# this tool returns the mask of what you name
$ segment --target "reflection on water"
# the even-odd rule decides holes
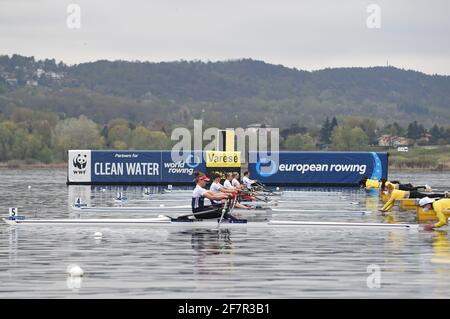
[[[448,233],[445,231],[436,231],[433,238],[433,247],[434,255],[432,259],[431,258],[431,262],[435,263],[444,264],[449,264],[450,266],[450,243],[448,239]],[[450,271],[450,268],[446,268],[447,272]]]
[[[446,231],[416,232],[393,230],[332,229],[199,229],[151,228],[142,226],[30,227],[12,227],[0,224],[0,298],[78,298],[269,298],[326,297],[387,298],[448,297],[450,293],[450,249],[449,236]],[[144,187],[80,186],[65,187],[66,175],[65,170],[0,170],[2,189],[0,196],[0,210],[5,216],[9,206],[18,206],[21,214],[41,218],[70,218],[84,213],[74,213],[69,207],[78,196],[91,205],[113,206],[112,199],[119,189],[130,199],[143,200]],[[320,212],[277,212],[277,219],[370,222],[414,222],[414,214],[394,210],[389,216],[379,216],[376,212],[381,206],[375,193],[368,193],[356,188],[303,188],[286,194],[286,207],[316,209]],[[447,187],[441,174],[398,175],[394,179]],[[381,270],[380,288],[368,288],[368,267]],[[78,264],[84,271],[84,277],[71,277],[65,272],[69,264]],[[169,198],[189,200],[189,193],[180,196],[175,189]],[[129,217],[155,216],[155,212],[125,214]],[[368,210],[374,213],[366,215],[353,214],[349,210]],[[88,214],[87,217],[112,216],[103,214]],[[153,187],[152,192],[161,192],[163,188]],[[104,235],[100,238],[95,236],[96,231]],[[123,217],[115,212],[114,217]]]

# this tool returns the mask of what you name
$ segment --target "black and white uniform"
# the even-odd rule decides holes
[[[250,189],[256,182],[256,181],[250,179],[248,176],[244,176],[242,181],[245,186]]]
[[[218,193],[222,192],[220,190],[223,186],[219,183],[217,183],[213,182],[210,187],[210,191],[214,193]],[[213,200],[211,201],[212,205],[217,207],[222,206],[222,202],[221,201]]]
[[[210,205],[204,206],[204,194],[208,191],[197,184],[192,195],[192,212],[197,219],[220,218],[221,214],[220,208],[216,206]]]
[[[228,180],[225,180],[224,183],[224,187],[228,189],[234,188],[233,187],[232,183]]]

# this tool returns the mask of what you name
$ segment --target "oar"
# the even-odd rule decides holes
[[[237,195],[233,196],[235,197],[229,199],[227,202],[229,204],[227,208],[225,208],[225,204],[221,215],[221,216],[218,223],[218,228],[220,228],[220,225],[223,219],[223,217],[225,213],[228,209],[228,213],[231,214],[235,206],[237,199]]]
[[[222,213],[218,223],[218,228],[220,228],[220,225],[223,219],[223,217],[225,213],[227,210],[227,204],[229,204],[231,200],[231,198],[229,199],[225,202],[223,209],[222,207]]]

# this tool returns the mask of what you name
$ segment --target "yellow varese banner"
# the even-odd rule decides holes
[[[228,152],[224,151],[207,151],[206,154],[206,167],[241,167],[240,152],[234,151],[232,151]]]

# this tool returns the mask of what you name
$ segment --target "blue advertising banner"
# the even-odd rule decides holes
[[[194,171],[206,172],[207,168],[201,151],[190,152],[174,160],[171,151],[108,151],[86,150],[70,150],[68,156],[68,183],[73,184],[159,184],[163,183],[184,184],[192,183]],[[272,160],[262,157],[258,157],[257,153],[251,153],[249,158],[257,158],[256,162],[247,164],[251,179],[256,179],[267,184],[298,185],[356,185],[363,176],[375,179],[387,178],[388,160],[387,153],[361,152],[278,152],[278,160]]]
[[[183,156],[183,160],[175,161],[177,162],[172,161],[171,151],[165,151],[161,153],[161,183],[193,183],[194,177],[193,175],[194,171],[206,172],[206,166],[205,162],[202,157],[203,156],[201,151],[195,151],[187,156]]]
[[[366,176],[372,179],[376,179],[387,178],[388,170],[388,157],[387,153],[364,152],[279,152],[278,161],[272,160],[267,157],[260,157],[254,153],[255,158],[257,159],[256,163],[248,163],[248,169],[250,174],[250,178],[255,179],[267,184],[300,185],[321,185],[356,185],[361,178]]]
[[[150,182],[161,182],[161,151],[91,151],[91,183],[120,183],[133,182],[137,183]]]
[[[99,183],[104,184],[141,184],[180,183],[184,184],[193,182],[193,174],[195,170],[206,171],[206,166],[202,156],[202,152],[189,152],[173,161],[171,151],[124,151],[70,150],[68,157],[68,183],[75,184],[95,184]]]

